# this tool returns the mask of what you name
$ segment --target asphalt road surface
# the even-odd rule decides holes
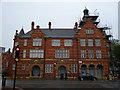
[[[118,88],[116,89],[120,90],[120,81],[105,81],[101,80],[93,81],[87,81],[71,80],[48,80],[32,79],[17,79],[16,82],[16,87],[22,88],[26,90],[26,88],[108,88],[113,89]],[[11,79],[7,79],[6,84],[8,86],[12,86],[13,84],[13,80]]]

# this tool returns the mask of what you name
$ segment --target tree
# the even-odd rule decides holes
[[[117,72],[119,72],[120,74],[120,45],[115,45],[114,48],[115,60],[115,65],[117,68]]]
[[[111,52],[110,56],[111,54],[110,59],[111,57],[111,63],[113,74],[119,73],[120,75],[120,45],[119,40],[113,39],[111,42],[111,49],[110,54]]]

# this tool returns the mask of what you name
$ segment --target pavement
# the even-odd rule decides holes
[[[14,90],[37,90],[45,88],[46,89],[50,89],[48,88],[54,89],[58,89],[63,88],[68,89],[66,88],[72,89],[87,88],[98,88],[102,90],[105,88],[109,88],[110,90],[114,89],[112,90],[120,90],[120,81],[111,81],[105,80],[107,81],[102,80],[92,81],[87,81],[71,80],[49,80],[33,79],[17,79],[16,82],[16,89]],[[7,79],[6,86],[7,87],[2,87],[2,90],[12,90],[13,80],[11,79]]]
[[[10,85],[4,86],[2,86],[2,77],[0,77],[0,90],[13,90],[13,86],[8,86]],[[24,90],[18,87],[15,87],[15,90]]]

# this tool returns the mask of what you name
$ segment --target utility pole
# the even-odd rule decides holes
[[[79,51],[78,46],[78,38],[76,39],[77,41],[77,77],[79,77],[79,56],[78,51],[79,53],[78,49]]]

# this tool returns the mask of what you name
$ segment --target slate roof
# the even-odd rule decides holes
[[[24,29],[22,28],[18,35],[19,36],[26,34],[24,33]]]
[[[78,30],[74,29],[50,29],[52,30],[46,29],[40,29],[45,35],[45,37],[52,38],[75,38],[75,35]],[[27,38],[31,37],[31,34],[36,30],[31,30],[25,34],[21,35],[20,38]]]

